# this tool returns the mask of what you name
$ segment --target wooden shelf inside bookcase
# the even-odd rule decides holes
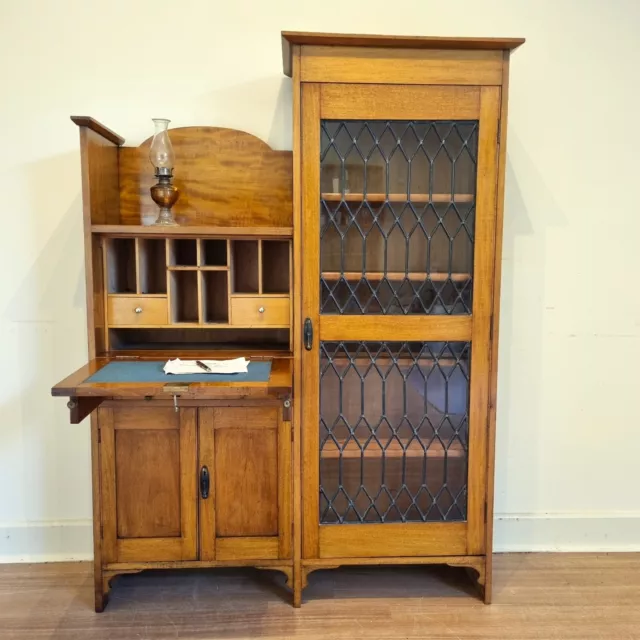
[[[229,227],[192,225],[171,227],[134,225],[91,225],[91,231],[95,234],[102,234],[107,236],[134,237],[153,237],[166,238],[179,237],[206,238],[213,237],[234,239],[239,238],[255,239],[260,238],[291,238],[293,234],[293,227]]]
[[[465,273],[454,273],[450,274],[446,273],[420,272],[370,272],[322,272],[321,276],[324,280],[331,281],[336,281],[342,278],[349,280],[358,280],[362,279],[373,280],[380,280],[384,278],[388,280],[402,280],[406,278],[413,280],[424,280],[429,279],[433,281],[445,281],[450,280],[460,282],[472,279],[471,274]]]
[[[358,193],[352,192],[343,194],[334,192],[321,193],[321,199],[328,202],[361,202],[365,201],[370,202],[401,202],[424,203],[437,203],[442,204],[457,203],[472,203],[476,197],[472,194],[441,194],[437,193],[433,194],[417,194],[395,193],[388,194],[380,193]]]
[[[388,458],[421,458],[425,457],[432,458],[445,458],[445,453],[448,458],[461,458],[465,456],[466,452],[459,441],[452,442],[446,450],[438,440],[431,443],[425,449],[415,440],[408,444],[406,440],[401,443],[396,440],[387,445],[383,444],[383,450],[376,444],[370,444],[365,448],[361,449],[355,441],[351,440],[345,445],[344,441],[338,440],[337,448],[332,440],[328,440],[321,449],[321,459],[328,459],[359,459],[363,457],[367,459],[378,459],[383,457]]]

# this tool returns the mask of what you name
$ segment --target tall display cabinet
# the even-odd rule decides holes
[[[491,569],[495,403],[509,55],[522,39],[399,38],[284,32],[283,37],[284,72],[293,78],[294,92],[294,326],[296,330],[294,384],[296,428],[300,430],[301,496],[296,495],[302,587],[313,570],[351,564],[445,564],[465,566],[474,571],[486,602],[491,601]]]

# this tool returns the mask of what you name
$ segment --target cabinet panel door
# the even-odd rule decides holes
[[[201,471],[205,466],[212,483],[208,498],[200,498],[201,539],[201,558],[214,560],[287,558],[290,553],[290,423],[281,420],[281,407],[262,407],[202,408],[199,414],[200,462]]]
[[[197,538],[196,523],[196,409],[182,409],[176,413],[173,408],[130,408],[125,406],[100,408],[98,417],[101,437],[102,494],[103,508],[103,544],[106,562],[162,561],[195,559]]]
[[[302,315],[310,321],[317,339],[303,353],[303,556],[309,558],[483,554],[491,314],[495,232],[499,87],[385,86],[306,83],[302,91],[302,242],[305,252]]]
[[[216,537],[259,536],[278,536],[277,451],[277,421],[274,414],[271,428],[227,428],[217,430],[215,438],[215,485]]]

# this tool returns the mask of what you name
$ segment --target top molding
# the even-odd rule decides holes
[[[80,127],[85,127],[97,133],[114,144],[120,146],[124,144],[125,140],[120,136],[96,120],[88,116],[70,116],[71,120]]]
[[[465,38],[443,37],[342,34],[282,31],[282,40],[283,70],[286,76],[292,77],[292,45],[348,46],[361,47],[380,47],[414,49],[482,50],[514,50],[525,42],[525,38]]]

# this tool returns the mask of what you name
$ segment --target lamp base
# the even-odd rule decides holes
[[[160,208],[158,216],[156,220],[152,226],[179,226],[173,217],[172,211],[168,208]]]
[[[159,207],[159,213],[154,225],[169,226],[178,226],[171,212],[172,207],[178,199],[179,195],[178,188],[171,184],[172,170],[161,168],[156,171],[156,177],[159,182],[150,189],[150,193],[153,200]]]

